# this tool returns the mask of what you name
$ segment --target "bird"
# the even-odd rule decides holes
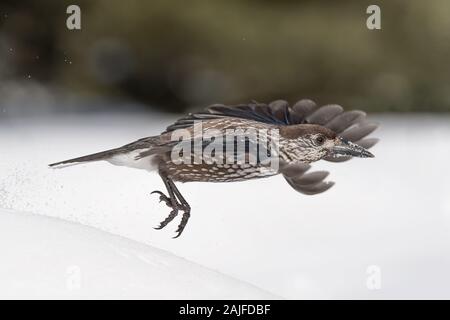
[[[114,165],[146,170],[158,173],[164,183],[167,193],[157,190],[150,193],[159,195],[159,200],[167,205],[171,210],[166,218],[154,229],[163,229],[180,214],[181,218],[174,238],[178,238],[183,232],[191,215],[191,207],[176,186],[174,182],[233,182],[270,177],[281,174],[293,189],[305,195],[313,195],[328,191],[335,183],[331,181],[325,181],[330,172],[325,171],[310,171],[311,163],[321,160],[333,162],[344,162],[354,157],[373,158],[373,154],[367,150],[376,144],[380,139],[366,137],[378,127],[377,123],[369,121],[365,112],[358,110],[345,111],[339,104],[328,104],[319,107],[313,100],[302,99],[291,106],[284,100],[278,100],[268,103],[261,103],[253,100],[249,103],[232,105],[214,104],[199,112],[187,114],[168,126],[161,134],[143,138],[117,148],[50,164],[54,168],[95,161],[106,161]]]

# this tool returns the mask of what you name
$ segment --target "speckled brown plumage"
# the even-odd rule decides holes
[[[261,178],[281,174],[294,189],[304,194],[316,194],[328,190],[334,183],[324,181],[329,172],[320,171],[309,173],[310,163],[323,159],[327,161],[338,162],[349,160],[352,156],[363,157],[374,157],[366,149],[371,147],[379,140],[365,137],[376,129],[377,125],[366,121],[366,113],[356,110],[345,112],[340,105],[326,105],[319,108],[312,100],[302,100],[291,106],[285,101],[279,100],[268,104],[254,102],[235,106],[212,105],[203,112],[189,114],[172,124],[160,135],[147,137],[115,149],[56,163],[49,166],[58,166],[81,162],[105,160],[113,164],[159,172],[167,191],[167,195],[160,191],[154,191],[171,210],[169,215],[157,229],[163,228],[182,212],[182,218],[177,230],[177,237],[181,235],[189,219],[191,208],[175,185],[174,181],[185,182],[233,182]],[[185,161],[174,158],[174,152],[181,139],[174,139],[174,134],[183,133],[181,142],[200,146],[201,151],[207,150],[208,145],[205,141],[205,132],[212,130],[224,136],[228,130],[236,130],[233,145],[241,141],[246,148],[234,150],[220,161],[212,161],[212,155],[202,153],[200,158],[193,153],[186,156]],[[242,129],[260,132],[276,132],[277,136],[260,134],[248,136],[238,131]],[[260,155],[269,154],[277,160],[276,164],[264,162]],[[223,141],[223,151],[231,146]],[[253,150],[264,151],[256,155]],[[197,130],[199,123],[202,130]],[[222,146],[219,142],[218,152]],[[255,145],[260,149],[252,149]]]

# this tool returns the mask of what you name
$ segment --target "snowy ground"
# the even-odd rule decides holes
[[[304,196],[291,189],[281,177],[232,184],[206,184],[196,183],[181,185],[180,189],[191,204],[192,217],[182,237],[172,240],[177,222],[162,231],[152,229],[168,214],[168,208],[148,194],[155,189],[164,190],[159,177],[142,171],[112,166],[104,162],[55,170],[45,167],[49,163],[121,145],[141,137],[157,134],[172,119],[156,114],[120,115],[93,114],[89,116],[74,116],[49,119],[0,120],[0,207],[64,219],[99,228],[170,252],[176,255],[246,282],[284,298],[450,298],[450,172],[448,168],[450,132],[450,116],[377,116],[381,126],[374,136],[383,139],[372,151],[377,157],[373,159],[355,159],[344,164],[316,163],[315,168],[331,170],[330,179],[337,183],[332,189],[318,196]],[[21,247],[2,241],[0,250],[26,250],[25,242],[33,240],[24,236]]]
[[[142,299],[234,299],[272,299],[276,297],[254,287],[175,256],[165,251],[79,224],[42,216],[21,213],[2,209],[0,213],[0,237],[2,245],[2,262],[0,266],[0,298],[53,299]]]

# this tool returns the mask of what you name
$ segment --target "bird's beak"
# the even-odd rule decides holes
[[[352,142],[338,136],[335,146],[330,149],[330,155],[335,158],[346,156],[350,156],[364,158],[372,158],[375,156],[364,148]]]

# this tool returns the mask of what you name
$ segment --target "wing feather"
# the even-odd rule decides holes
[[[307,99],[302,99],[293,105],[291,109],[293,114],[295,115],[294,119],[296,120],[292,122],[292,124],[297,123],[304,123],[304,119],[318,108],[315,102],[311,100]]]
[[[288,178],[286,179],[289,185],[295,190],[303,194],[308,195],[313,195],[321,193],[326,191],[331,188],[334,184],[334,182],[326,182],[322,181],[317,183],[318,184],[306,185],[299,185],[293,182],[292,181],[292,180]]]
[[[339,134],[349,127],[355,123],[362,121],[366,117],[366,113],[362,111],[358,110],[353,110],[351,111],[347,111],[336,117],[328,123],[327,122],[326,127],[330,129]]]
[[[311,167],[310,165],[302,163],[293,163],[295,164],[283,165],[280,170],[286,180],[291,187],[297,191],[303,194],[310,195],[321,193],[331,188],[335,183],[330,181],[328,182],[324,181],[329,174],[329,172],[325,171],[318,171],[307,173],[307,172]]]
[[[298,177],[290,178],[292,181],[298,185],[311,185],[316,184],[321,181],[325,179],[329,174],[329,172],[325,171],[314,171],[316,172],[306,173]]]
[[[324,126],[334,118],[343,112],[343,108],[340,106],[335,104],[333,105],[326,105],[318,109],[307,117],[306,120],[309,123],[316,124]]]
[[[344,138],[354,142],[359,140],[365,137],[374,131],[378,126],[378,124],[369,122],[359,122],[359,123],[351,127],[340,134],[340,136]]]
[[[356,141],[356,145],[357,144],[361,146],[366,149],[368,149],[372,147],[377,143],[378,143],[379,139],[377,138],[366,138]]]
[[[211,105],[203,112],[191,114],[177,121],[167,128],[165,132],[192,126],[196,120],[218,119],[228,117],[234,117],[247,119],[275,125],[316,124],[324,126],[332,130],[341,136],[368,149],[379,141],[375,138],[367,138],[378,126],[378,124],[366,121],[366,112],[358,110],[345,111],[340,105],[331,104],[318,107],[314,101],[307,99],[303,99],[291,106],[284,100],[277,100],[267,104],[255,102],[231,106],[220,104]],[[327,182],[323,180],[329,175],[327,171],[307,172],[312,166],[305,164],[298,163],[284,166],[280,171],[291,186],[299,192],[310,195],[324,192],[333,186],[335,182]],[[339,158],[324,158],[324,160],[332,162],[344,162],[352,157],[341,157]]]

